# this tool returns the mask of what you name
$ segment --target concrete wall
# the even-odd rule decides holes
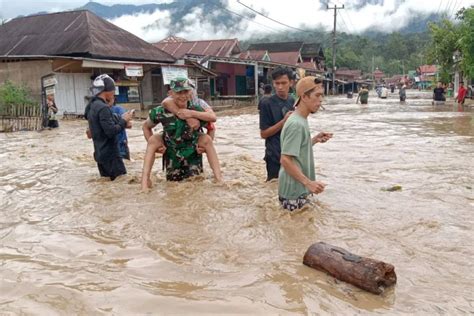
[[[39,102],[41,101],[41,77],[48,74],[52,73],[52,65],[50,61],[46,60],[39,60],[37,61],[4,62],[0,62],[0,84],[3,84],[4,81],[9,80],[17,84],[23,83],[30,89],[33,98]]]

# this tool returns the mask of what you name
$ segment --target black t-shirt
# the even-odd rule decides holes
[[[444,98],[444,89],[442,88],[437,88],[439,87],[435,88],[433,92],[434,92],[434,100],[437,101],[442,101],[446,100]]]
[[[281,99],[276,94],[269,97],[262,99],[260,103],[260,130],[265,130],[276,124],[283,119],[286,113],[293,110],[294,100],[290,95],[286,100]],[[265,139],[265,145],[266,149],[265,154],[265,160],[275,163],[280,163],[281,150],[280,139],[281,130],[274,135]]]

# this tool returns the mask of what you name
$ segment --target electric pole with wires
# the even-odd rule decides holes
[[[332,52],[332,94],[334,95],[336,94],[335,87],[336,66],[336,24],[337,10],[340,9],[344,9],[344,5],[341,6],[343,7],[338,7],[335,5],[331,9],[328,4],[327,6],[327,10],[332,9],[334,10],[334,24],[333,31]]]

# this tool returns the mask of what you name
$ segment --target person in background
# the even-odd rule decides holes
[[[312,146],[318,143],[324,143],[332,137],[331,133],[321,132],[315,136],[311,137],[308,121],[308,116],[317,112],[321,105],[324,92],[322,81],[312,76],[301,78],[297,84],[296,91],[298,98],[295,104],[296,110],[288,119],[284,125],[281,135],[281,167],[279,173],[279,183],[278,190],[279,200],[283,208],[287,210],[292,211],[299,209],[309,202],[308,197],[312,194],[318,194],[324,191],[325,184],[319,181],[315,181],[315,172],[313,152]]]
[[[441,82],[438,82],[436,88],[434,88],[433,93],[433,105],[434,103],[435,102],[442,102],[446,100],[445,94],[445,90]]]
[[[103,74],[94,79],[91,89],[93,96],[86,108],[84,117],[88,120],[89,126],[89,130],[88,134],[92,138],[94,146],[94,159],[96,160],[99,172],[102,177],[109,177],[113,182],[118,176],[126,174],[126,169],[119,152],[118,139],[118,135],[127,127],[131,127],[131,121],[133,117],[133,113],[129,111],[125,113],[120,117],[113,115],[111,108],[114,103],[115,95],[115,83],[113,79],[107,75]]]
[[[385,99],[388,97],[388,90],[384,84],[381,89],[381,91],[380,98]]]
[[[358,96],[356,101],[356,105],[359,101],[360,98],[361,105],[362,104],[368,104],[369,91],[368,90],[366,85],[362,85],[361,89],[359,91]]]
[[[272,86],[270,84],[266,84],[264,87],[264,93],[258,104],[258,110],[260,111],[261,104],[262,100],[266,98],[271,97],[272,93]]]
[[[399,92],[400,102],[405,102],[406,98],[406,85],[404,84],[400,87]]]
[[[47,97],[48,117],[48,122],[47,127],[50,129],[59,127],[58,120],[56,116],[58,109],[55,103],[53,95],[48,95]]]
[[[289,91],[294,81],[294,74],[292,68],[279,66],[272,71],[273,86],[275,91],[275,94],[267,98],[262,99],[260,103],[259,123],[260,127],[260,134],[261,138],[265,139],[265,154],[264,159],[266,163],[267,181],[278,178],[280,167],[280,158],[281,154],[280,139],[281,130],[284,124],[293,112],[294,98],[289,95]]]
[[[262,98],[264,94],[264,84],[262,81],[259,85],[258,94],[260,99],[261,98]]]
[[[118,135],[118,144],[120,156],[124,159],[130,160],[130,153],[128,145],[128,139],[126,131],[126,129],[123,129]],[[112,113],[120,117],[127,112],[124,108],[114,103],[114,104],[111,108]]]
[[[462,107],[464,104],[467,92],[467,90],[464,86],[464,82],[461,81],[459,84],[460,84],[457,94],[456,100],[458,104],[458,106]]]

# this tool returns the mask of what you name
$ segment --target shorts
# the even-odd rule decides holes
[[[309,203],[308,195],[301,195],[299,198],[295,199],[287,199],[279,196],[279,200],[283,208],[289,211],[293,211],[299,209],[300,209],[305,205]]]
[[[111,160],[103,162],[97,163],[100,175],[103,177],[109,177],[112,181],[119,176],[127,173],[122,158],[116,158]]]

